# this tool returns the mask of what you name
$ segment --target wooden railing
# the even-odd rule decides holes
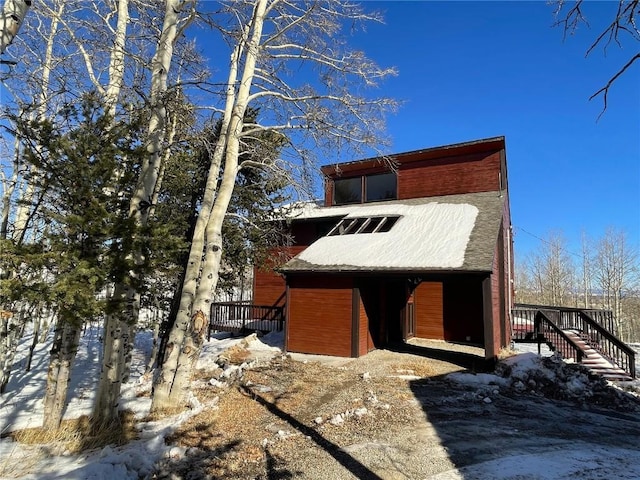
[[[512,311],[512,337],[513,341],[527,342],[548,343],[565,358],[574,358],[579,362],[583,358],[583,353],[575,343],[571,341],[563,331],[568,330],[574,330],[595,350],[622,369],[634,379],[636,375],[635,353],[631,348],[615,336],[615,324],[612,312],[607,310],[585,309],[523,304],[516,304]]]
[[[514,341],[527,341],[533,339],[534,335],[533,325],[535,315],[538,310],[544,311],[550,319],[556,323],[562,329],[578,329],[581,324],[580,319],[580,313],[583,312],[589,315],[591,319],[615,336],[616,334],[616,326],[613,314],[611,310],[591,309],[581,309],[577,308],[527,304],[516,304],[512,310],[512,328]]]
[[[579,363],[583,360],[584,354],[580,348],[549,318],[545,312],[538,310],[534,321],[535,325],[536,339],[538,343],[538,351],[540,354],[540,347],[541,343],[550,343],[554,350],[558,352],[565,359],[573,359]]]
[[[214,302],[211,306],[211,311],[209,329],[209,339],[214,331],[238,332],[259,331],[263,332],[274,331],[282,331],[284,324],[284,307],[280,306],[270,306],[254,305],[247,301],[240,302]]]
[[[588,314],[585,312],[579,312],[579,326],[578,330],[584,341],[606,358],[621,368],[633,378],[636,378],[635,357],[635,353],[632,349],[603,327]]]

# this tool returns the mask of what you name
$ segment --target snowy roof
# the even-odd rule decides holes
[[[281,268],[282,272],[311,271],[432,271],[436,270],[491,271],[496,243],[504,205],[504,198],[497,192],[479,193],[332,207],[320,207],[313,203],[302,205],[289,215],[295,220],[307,220],[336,217],[336,224],[339,219],[386,216],[399,216],[398,222],[388,232],[366,233],[326,236],[317,240]]]

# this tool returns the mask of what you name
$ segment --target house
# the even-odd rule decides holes
[[[288,215],[288,225],[293,241],[270,269],[255,268],[253,304],[281,306],[285,309],[285,347],[287,351],[350,357],[358,357],[372,350],[416,337],[474,344],[484,347],[486,359],[495,359],[500,349],[511,343],[510,316],[512,304],[513,253],[504,137],[491,138],[397,154],[386,160],[373,158],[322,167],[325,180],[324,205],[304,204]]]

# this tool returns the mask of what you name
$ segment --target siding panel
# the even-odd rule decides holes
[[[416,336],[420,338],[431,339],[444,339],[443,304],[443,284],[440,282],[421,282],[414,291],[414,302],[416,325]]]
[[[262,268],[254,267],[253,278],[253,303],[257,305],[276,306],[282,306],[285,302],[286,283],[284,277],[272,269],[282,266],[286,261],[304,250],[305,246],[285,247],[278,252],[274,252],[268,264]]]
[[[286,347],[288,351],[348,357],[351,355],[352,297],[352,280],[327,277],[315,277],[311,278],[291,278],[289,286],[289,304],[288,335]]]
[[[415,162],[400,166],[398,177],[398,198],[403,199],[491,191],[499,191],[500,168],[501,160],[500,151],[490,154],[484,153]]]

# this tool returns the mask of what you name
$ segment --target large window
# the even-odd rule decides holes
[[[397,199],[397,178],[394,172],[389,173],[376,174],[360,176],[349,178],[334,179],[334,193],[333,204],[337,205]]]
[[[334,182],[334,204],[338,205],[342,204],[357,203],[362,203],[362,181],[361,177],[354,177],[356,178],[336,179]]]
[[[397,188],[396,173],[385,173],[387,174],[369,175],[365,177],[366,183],[366,202],[371,202],[383,200],[396,199],[397,197]]]

